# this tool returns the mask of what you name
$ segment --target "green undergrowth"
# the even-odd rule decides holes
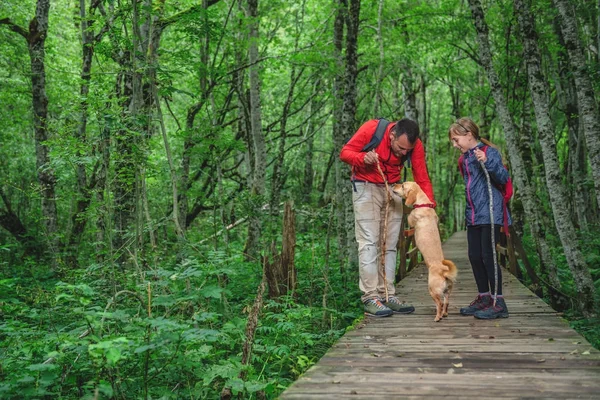
[[[277,299],[269,299],[265,292],[248,364],[242,362],[248,317],[256,296],[262,274],[262,266],[256,262],[245,262],[240,255],[242,244],[234,240],[225,250],[213,250],[190,247],[179,260],[174,256],[153,257],[144,271],[139,268],[121,269],[113,265],[91,264],[76,270],[63,270],[61,274],[53,274],[44,266],[32,264],[1,266],[0,291],[0,399],[34,399],[49,398],[72,399],[217,399],[225,387],[241,399],[275,398],[305,371],[317,362],[336,341],[363,317],[355,270],[341,273],[339,265],[329,262],[338,256],[328,252],[321,226],[297,235],[296,261],[298,286],[295,292]],[[597,316],[585,317],[578,312],[575,302],[564,314],[575,329],[600,350],[600,320]],[[597,254],[598,238],[588,235],[583,242],[593,279],[600,286],[600,268]],[[568,270],[557,252],[556,259],[563,285],[561,289],[575,299],[574,286]],[[530,255],[534,253],[526,236],[524,243]]]
[[[338,266],[326,272],[318,243],[313,243],[310,251],[297,254],[298,283],[297,292],[273,301],[266,294],[252,345],[250,362],[242,364],[242,356],[248,315],[256,297],[262,271],[261,266],[220,251],[212,251],[197,257],[189,256],[179,262],[164,259],[160,266],[144,271],[125,271],[103,265],[92,265],[87,268],[70,272],[59,280],[41,279],[30,271],[0,281],[0,399],[62,398],[67,399],[126,399],[141,398],[164,399],[217,399],[225,386],[241,398],[274,398],[320,358],[361,314],[355,288],[343,288]],[[299,242],[313,240],[299,235]]]

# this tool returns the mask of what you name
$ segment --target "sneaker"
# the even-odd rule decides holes
[[[506,304],[503,298],[497,298],[495,305],[489,307],[484,310],[481,310],[474,313],[474,317],[480,319],[508,318],[509,315]]]
[[[379,299],[369,299],[364,302],[364,309],[365,315],[373,317],[386,317],[392,315],[393,311],[388,307],[382,304]]]
[[[383,304],[392,310],[396,314],[409,314],[415,311],[415,308],[412,306],[401,302],[397,297],[393,296],[388,296],[388,300],[386,303],[384,300]]]
[[[473,302],[471,302],[469,306],[460,309],[460,315],[474,315],[476,311],[484,310],[492,305],[492,297],[489,295],[483,296],[479,295]]]

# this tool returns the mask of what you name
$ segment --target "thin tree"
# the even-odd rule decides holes
[[[376,76],[375,89],[375,96],[373,104],[373,116],[378,117],[379,115],[382,102],[382,86],[384,77],[385,57],[384,42],[382,33],[384,20],[383,13],[385,0],[379,0],[377,19],[377,28],[376,33],[379,52],[379,63]]]
[[[249,68],[250,128],[250,136],[254,154],[254,166],[251,193],[254,198],[261,200],[265,193],[266,181],[266,168],[267,156],[265,140],[262,131],[261,103],[260,98],[261,84],[259,75],[260,67],[258,46],[259,42],[259,27],[258,0],[248,0],[247,5],[246,14],[249,19],[249,27],[248,38],[249,46],[248,50]],[[263,201],[259,201],[257,207],[252,214],[249,222],[248,235],[244,251],[247,256],[257,259],[259,242],[261,233],[262,221],[260,214],[260,203]]]
[[[577,29],[578,24],[573,12],[573,4],[567,0],[552,0],[559,13],[559,22],[562,29],[564,40],[577,90],[578,105],[580,113],[580,120],[582,121],[594,184],[596,199],[596,206],[600,208],[600,114],[594,93],[593,82],[590,76],[580,40],[578,36]]]
[[[339,155],[345,141],[344,133],[342,123],[344,89],[342,72],[344,69],[343,50],[345,21],[347,10],[345,0],[334,0],[334,6],[336,11],[335,15],[333,37],[335,69],[335,74],[333,79],[332,96],[332,111],[333,119],[332,126],[333,130],[332,134],[334,147],[331,159],[334,159],[335,173],[335,211],[336,229],[338,241],[340,270],[344,272],[348,256],[348,241],[345,229],[346,227],[346,215],[344,209],[344,203],[348,193],[344,186],[347,182],[345,171],[347,171],[346,167],[339,159]],[[341,275],[345,278],[345,273]]]
[[[556,266],[552,258],[549,245],[546,241],[543,227],[541,223],[541,217],[538,212],[536,192],[526,173],[525,165],[519,144],[519,138],[497,73],[493,65],[493,61],[489,38],[489,30],[484,18],[483,10],[479,0],[469,0],[470,9],[477,34],[480,60],[483,67],[486,72],[494,100],[497,113],[504,132],[508,149],[508,155],[512,168],[515,183],[523,202],[525,211],[528,218],[532,236],[536,243],[543,266],[547,269],[552,285],[560,288]]]
[[[350,138],[354,132],[355,126],[358,68],[358,38],[360,19],[360,0],[349,0],[349,4],[347,16],[347,26],[345,68],[342,122],[342,133],[344,138]],[[347,244],[354,243],[355,239],[354,220],[352,197],[350,191],[350,186],[347,181],[342,184],[343,202],[345,213],[345,220],[344,232]],[[357,246],[353,245],[348,247],[348,266],[352,269],[352,267],[357,265],[358,259],[358,251]]]
[[[545,176],[555,223],[569,267],[573,276],[577,290],[581,295],[584,311],[591,313],[596,292],[591,275],[580,248],[569,206],[569,197],[560,177],[561,170],[558,160],[554,135],[555,128],[550,113],[549,91],[541,67],[541,57],[537,44],[537,34],[531,12],[524,0],[514,0],[515,7],[524,46],[524,56],[527,66],[528,81],[534,109],[545,168]]]
[[[57,228],[58,220],[55,191],[56,181],[55,173],[50,164],[50,148],[47,142],[49,138],[48,125],[48,98],[46,92],[45,52],[45,43],[48,32],[48,19],[50,4],[50,0],[37,0],[35,15],[30,22],[27,29],[15,24],[8,18],[0,18],[0,25],[7,25],[9,29],[20,35],[26,40],[30,57],[32,92],[33,120],[35,140],[37,176],[42,198],[42,212],[50,254],[56,254],[58,247]]]
[[[577,224],[581,229],[586,230],[588,226],[588,220],[593,220],[594,216],[589,211],[589,202],[593,203],[594,199],[590,197],[590,191],[585,184],[587,173],[587,158],[584,133],[578,113],[576,86],[568,64],[568,57],[566,53],[563,35],[558,22],[555,17],[554,28],[561,47],[558,52],[557,62],[558,76],[556,83],[557,98],[566,119],[568,140],[568,172],[567,182],[573,182],[570,186],[571,206],[577,217]]]
[[[103,12],[107,18],[102,26],[96,31],[95,25],[98,19],[97,10],[103,5],[99,2],[92,1],[86,10],[86,0],[79,0],[79,7],[82,57],[80,95],[81,95],[79,123],[74,133],[75,138],[79,141],[80,146],[77,152],[78,159],[86,156],[80,149],[88,148],[87,137],[87,131],[89,108],[88,96],[90,91],[90,84],[92,76],[92,63],[96,46],[103,38],[114,23],[114,12],[107,16],[105,9]],[[97,184],[103,182],[106,166],[102,157],[103,152],[100,145],[99,159],[94,167],[92,176],[88,178],[85,163],[77,162],[75,169],[77,180],[78,197],[75,210],[71,218],[71,231],[68,238],[67,249],[67,262],[72,267],[77,266],[77,256],[81,239],[88,221],[86,214],[92,199],[93,194]]]

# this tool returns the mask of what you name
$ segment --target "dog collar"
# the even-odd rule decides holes
[[[411,207],[416,208],[435,208],[434,204],[415,204]]]

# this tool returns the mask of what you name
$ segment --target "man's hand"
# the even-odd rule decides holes
[[[373,149],[365,154],[364,161],[365,164],[368,165],[376,164],[378,160],[378,155]]]

